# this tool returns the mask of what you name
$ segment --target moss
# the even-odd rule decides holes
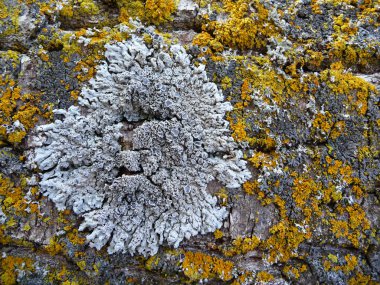
[[[231,88],[232,87],[232,83],[231,79],[227,76],[223,78],[221,84],[222,87],[225,91],[227,88]]]
[[[338,257],[336,255],[330,254],[328,256],[329,260],[330,260],[335,263],[339,262],[338,261]]]

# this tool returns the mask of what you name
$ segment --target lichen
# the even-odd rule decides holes
[[[159,0],[135,1],[117,0],[116,2],[119,9],[119,22],[129,22],[130,18],[134,19],[137,18],[149,24],[159,25],[168,21],[172,19],[171,15],[175,12],[177,8],[176,1],[172,0]]]
[[[176,247],[184,239],[199,233],[212,232],[221,226],[226,211],[216,205],[217,200],[205,191],[208,183],[215,179],[229,187],[237,187],[250,176],[227,128],[227,123],[223,118],[225,112],[230,109],[229,103],[223,103],[223,98],[215,84],[209,83],[202,67],[193,67],[184,49],[178,45],[166,46],[160,38],[155,44],[160,46],[160,50],[148,49],[141,38],[133,36],[132,40],[112,45],[106,45],[106,57],[108,61],[99,66],[96,77],[90,81],[90,88],[82,90],[78,103],[88,110],[88,114],[73,106],[67,110],[55,110],[56,114],[63,115],[63,119],[37,128],[37,134],[31,141],[32,149],[29,153],[29,162],[36,165],[41,173],[40,189],[53,201],[60,210],[70,207],[85,219],[80,228],[93,231],[87,238],[92,246],[100,249],[110,240],[109,253],[120,251],[148,255],[157,253],[158,245],[165,242]],[[218,153],[230,153],[230,159]]]
[[[182,263],[183,273],[192,281],[199,281],[205,279],[213,279],[215,278],[224,281],[228,281],[232,279],[233,275],[234,263],[228,260],[224,260],[215,256],[208,255],[200,252],[196,252],[186,251],[184,254],[184,259]]]
[[[11,285],[14,284],[18,284],[18,276],[25,272],[32,272],[34,269],[34,262],[31,258],[14,256],[8,255],[10,256],[2,256],[0,263],[0,279],[2,284],[7,284]]]
[[[18,86],[16,81],[4,77],[0,75],[0,146],[4,145],[8,143],[13,144],[17,144],[21,142],[29,130],[33,128],[36,123],[44,116],[49,116],[50,114],[49,106],[44,106],[40,107],[39,102],[39,94],[32,94],[24,92],[20,86]]]

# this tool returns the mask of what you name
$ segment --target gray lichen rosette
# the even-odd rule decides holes
[[[58,118],[51,124],[38,126],[31,140],[28,159],[31,166],[39,169],[41,191],[53,201],[59,210],[70,209],[85,219],[79,228],[92,231],[87,237],[91,246],[99,249],[108,243],[108,253],[123,252],[151,255],[157,253],[159,245],[164,244],[176,247],[185,238],[214,231],[222,226],[222,222],[226,215],[226,209],[217,205],[217,199],[208,193],[207,185],[214,180],[232,189],[238,187],[251,176],[237,146],[231,137],[224,114],[232,108],[228,102],[223,102],[223,95],[214,83],[209,82],[203,65],[194,66],[184,48],[179,45],[166,45],[160,37],[155,36],[152,44],[149,48],[139,36],[133,35],[129,40],[106,45],[105,60],[98,66],[96,76],[90,80],[88,88],[83,89],[79,98],[79,106],[73,106],[66,110],[54,110]]]

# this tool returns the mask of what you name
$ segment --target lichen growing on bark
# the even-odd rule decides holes
[[[158,245],[166,243],[177,247],[182,240],[200,233],[212,232],[221,227],[226,211],[217,205],[216,199],[206,192],[208,182],[217,181],[231,188],[237,188],[250,177],[241,153],[229,134],[228,123],[224,120],[225,112],[231,110],[231,104],[223,102],[223,96],[214,83],[210,83],[202,66],[193,66],[185,50],[179,45],[166,46],[160,37],[155,36],[151,47],[147,47],[140,37],[133,35],[131,40],[119,43],[106,45],[105,62],[98,66],[97,74],[90,82],[90,86],[83,90],[78,100],[81,107],[73,106],[67,110],[54,110],[55,114],[62,117],[51,124],[39,126],[30,141],[32,148],[29,153],[29,162],[41,171],[40,188],[60,210],[71,208],[85,219],[80,228],[93,231],[87,237],[91,245],[99,249],[109,241],[108,253],[120,251],[147,255],[157,253]]]

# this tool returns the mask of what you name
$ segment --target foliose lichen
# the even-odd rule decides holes
[[[79,230],[88,229],[92,231],[87,237],[90,245],[99,249],[109,242],[108,253],[125,252],[151,255],[157,253],[159,245],[166,244],[177,247],[182,240],[201,233],[212,232],[221,227],[227,211],[217,205],[217,198],[207,193],[207,186],[211,181],[220,183],[229,188],[237,188],[251,176],[228,128],[228,123],[224,118],[226,112],[232,109],[231,104],[223,101],[223,96],[215,84],[209,81],[202,65],[194,66],[184,48],[179,45],[167,46],[159,36],[152,34],[152,44],[147,46],[139,36],[134,35],[127,41],[106,45],[105,61],[98,66],[96,75],[78,98],[79,106],[73,106],[66,110],[55,110],[55,115],[61,118],[50,124],[39,126],[29,141],[30,149],[28,155],[29,164],[39,169],[41,191],[51,199],[59,210],[70,208],[85,219]]]

